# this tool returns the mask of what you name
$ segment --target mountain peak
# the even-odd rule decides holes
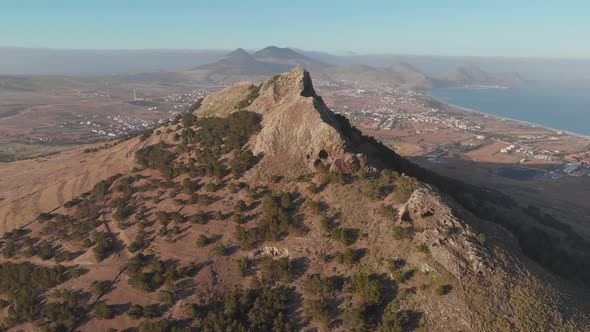
[[[301,54],[296,52],[289,48],[282,48],[275,46],[269,46],[254,53],[254,57],[273,57],[296,58],[308,58]]]
[[[307,56],[297,52],[289,48],[282,48],[275,46],[269,46],[265,48],[258,51],[253,54],[253,57],[260,61],[271,63],[276,63],[292,65],[296,66],[315,67],[325,67],[326,65],[319,61],[313,59]]]
[[[326,106],[321,98],[316,95],[309,72],[302,67],[298,66],[288,72],[275,76],[257,86],[241,82],[209,96],[203,102],[201,108],[196,112],[197,116],[212,116],[229,113],[243,109],[262,114],[263,128],[251,144],[253,153],[265,156],[252,171],[252,177],[265,179],[274,176],[296,177],[315,170],[320,163],[334,172],[347,173],[356,171],[365,166],[366,158],[349,151],[349,139],[342,132],[340,123],[336,115]],[[225,100],[226,104],[220,109],[219,104]],[[255,94],[254,100],[247,100]]]
[[[250,57],[250,54],[246,52],[243,48],[238,48],[233,51],[229,53],[225,56],[226,58],[229,57]]]

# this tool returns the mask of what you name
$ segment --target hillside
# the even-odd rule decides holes
[[[378,68],[362,65],[350,65],[339,67],[334,67],[326,69],[322,73],[332,80],[337,80],[358,81],[368,85],[379,84],[385,84],[402,87],[402,88],[423,90],[432,88],[431,79],[426,75],[415,68],[405,63],[396,63],[388,67],[382,68]]]
[[[524,83],[523,79],[516,73],[505,73],[491,74],[472,64],[459,67],[450,72],[437,75],[434,76],[435,84],[439,87],[470,86],[468,85],[489,85],[512,86],[522,84]]]
[[[528,217],[500,195],[441,178],[416,167],[370,137],[364,136],[341,116],[333,113],[315,92],[309,72],[299,67],[259,84],[239,83],[206,97],[194,112],[147,134],[94,152],[48,157],[45,165],[54,165],[41,176],[51,176],[56,186],[86,169],[111,169],[91,174],[94,184],[62,187],[72,200],[59,199],[45,206],[37,205],[39,195],[19,196],[38,217],[29,223],[14,223],[22,227],[3,234],[0,250],[0,295],[2,325],[10,331],[62,330],[103,331],[136,327],[143,331],[208,331],[328,331],[437,331],[441,330],[482,331],[587,330],[590,326],[586,290],[576,283],[553,275],[522,251],[521,233],[510,233],[498,214],[506,211],[521,224],[533,223],[533,217]],[[34,164],[21,164],[13,169],[15,182],[26,180]],[[11,185],[23,192],[32,184],[25,183]],[[50,195],[65,194],[53,190]]]

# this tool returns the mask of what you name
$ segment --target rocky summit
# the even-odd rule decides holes
[[[258,84],[242,82],[212,94],[195,104],[192,111],[172,122],[137,136],[87,153],[68,154],[68,174],[46,171],[50,184],[28,183],[30,195],[14,193],[0,209],[3,216],[14,216],[14,210],[1,210],[14,203],[26,208],[31,219],[16,220],[3,233],[0,249],[0,313],[3,329],[11,331],[114,331],[118,330],[167,331],[579,331],[590,330],[588,292],[580,282],[553,274],[544,257],[552,257],[555,248],[543,248],[537,256],[522,248],[528,234],[511,230],[507,215],[523,223],[527,220],[521,209],[499,193],[450,180],[417,167],[371,137],[365,136],[342,116],[332,112],[315,91],[310,74],[300,66]],[[65,161],[60,155],[43,159],[44,169],[60,170]],[[250,61],[246,52],[237,52],[234,56]]]

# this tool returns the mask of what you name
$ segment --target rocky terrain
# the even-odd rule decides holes
[[[239,83],[206,97],[192,113],[144,135],[89,153],[76,152],[1,166],[15,175],[0,182],[9,194],[0,203],[2,228],[0,275],[0,317],[6,330],[95,331],[119,330],[160,331],[329,331],[441,331],[580,331],[590,329],[588,293],[576,275],[565,278],[548,271],[552,260],[521,249],[525,237],[499,216],[504,211],[524,225],[530,217],[499,194],[445,179],[420,169],[370,137],[364,136],[343,117],[333,113],[315,92],[309,72],[300,67],[257,84]],[[582,262],[584,257],[567,256],[562,262]]]

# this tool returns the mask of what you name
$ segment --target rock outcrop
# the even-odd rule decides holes
[[[345,173],[353,173],[366,166],[367,160],[364,156],[350,151],[348,140],[342,134],[334,114],[316,94],[309,74],[305,69],[298,67],[282,75],[276,75],[262,84],[257,97],[246,109],[262,115],[262,130],[251,143],[251,148],[255,155],[265,156],[252,171],[252,176],[263,179],[276,175],[295,177],[315,170],[321,162],[331,171]],[[205,98],[202,108],[197,111],[196,115],[213,115],[224,116],[228,114],[211,112],[213,108],[240,110],[230,105],[220,107],[220,101],[236,102],[236,96],[246,96],[249,84],[240,83]]]
[[[412,221],[422,220],[424,224],[424,231],[417,239],[427,245],[433,258],[455,277],[460,278],[470,273],[484,276],[490,273],[491,269],[486,265],[491,261],[488,254],[477,240],[477,234],[470,225],[466,223],[466,219],[473,222],[477,219],[462,208],[456,206],[451,200],[444,197],[432,187],[425,187],[415,191],[403,208]],[[463,216],[458,215],[460,210]]]

